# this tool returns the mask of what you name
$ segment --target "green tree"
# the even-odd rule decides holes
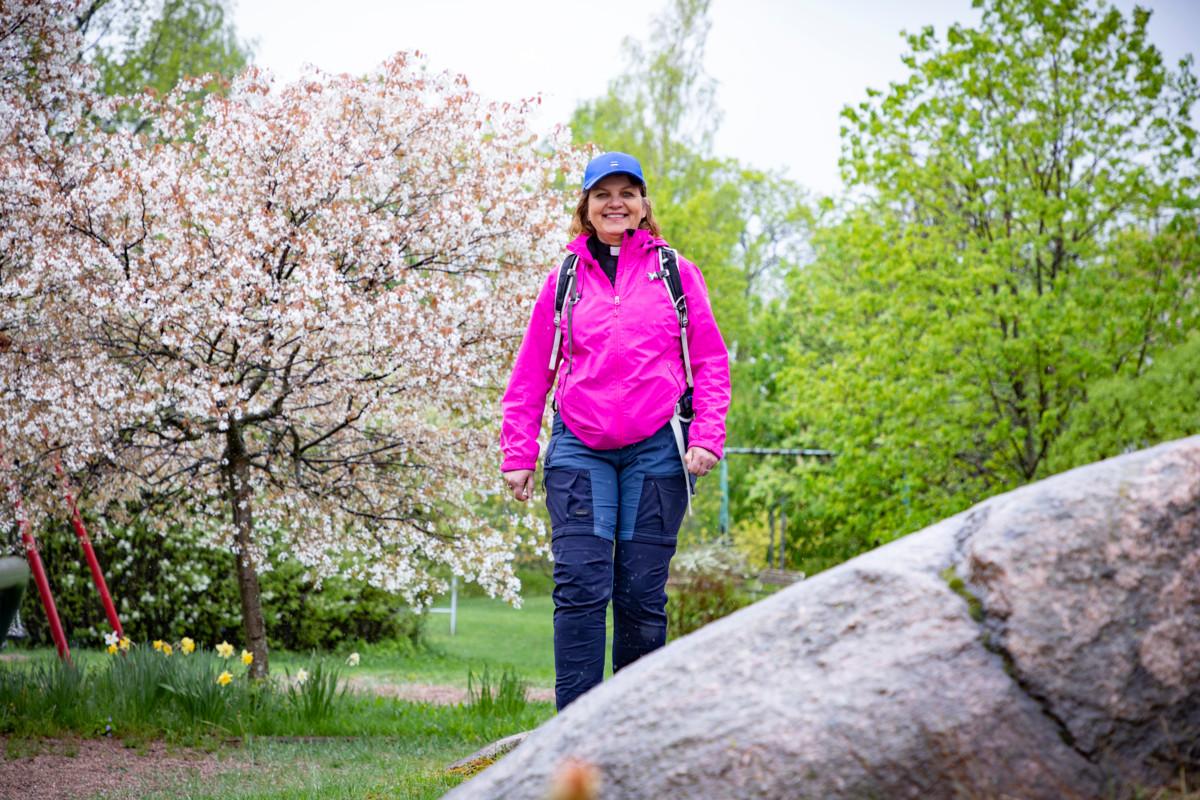
[[[1182,437],[1200,434],[1200,333],[1194,330],[1187,341],[1162,353],[1136,380],[1115,376],[1096,382],[1089,390],[1089,402],[1074,415],[1064,435],[1053,467],[1064,469]]]
[[[98,72],[98,90],[108,96],[132,96],[148,90],[163,96],[186,78],[213,75],[228,79],[241,71],[251,60],[252,47],[237,37],[225,0],[107,0],[94,3],[81,18],[81,24],[92,44],[86,55]],[[149,122],[137,117],[132,109],[126,109],[121,119],[139,131]],[[206,91],[219,89],[216,83],[207,86]]]
[[[212,73],[228,77],[242,70],[251,59],[251,47],[237,36],[224,0],[111,0],[102,4],[87,24],[96,42],[89,58],[100,72],[100,90],[107,95],[131,95],[149,88],[164,95],[183,79]]]
[[[1170,70],[1145,34],[1150,12],[1138,8],[1128,17],[1098,1],[987,0],[979,27],[951,26],[942,42],[930,27],[907,37],[909,78],[844,111],[843,175],[855,199],[824,209],[814,233],[815,264],[792,275],[791,316],[795,332],[784,381],[791,389],[790,423],[840,453],[834,465],[794,470],[795,492],[805,498],[803,557],[819,568],[1071,463],[1060,451],[1060,439],[1098,380],[1138,380],[1159,352],[1177,345],[1197,325],[1197,166],[1190,112],[1198,92],[1190,58]]]

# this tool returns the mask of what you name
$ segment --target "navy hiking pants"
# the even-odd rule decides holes
[[[687,505],[687,484],[670,424],[641,442],[614,450],[593,450],[581,442],[556,415],[544,462],[546,500],[552,522],[552,551],[554,559],[554,637],[557,709],[561,710],[603,679],[606,609],[611,598],[613,605],[614,633],[612,660],[614,672],[665,644],[667,622],[665,585],[679,530]]]

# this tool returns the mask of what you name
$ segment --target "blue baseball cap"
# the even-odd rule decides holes
[[[585,168],[582,187],[584,191],[590,190],[597,182],[613,174],[629,174],[645,187],[645,181],[640,164],[637,159],[630,155],[618,152],[609,152],[591,159]]]

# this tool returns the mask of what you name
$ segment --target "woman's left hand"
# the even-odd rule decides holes
[[[712,452],[700,447],[690,447],[687,452],[684,459],[685,464],[689,473],[698,476],[702,476],[708,473],[718,463],[719,459]]]

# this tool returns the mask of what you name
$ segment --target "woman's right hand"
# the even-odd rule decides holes
[[[534,476],[534,470],[522,469],[503,472],[503,477],[514,498],[522,502],[527,501],[532,495]]]

